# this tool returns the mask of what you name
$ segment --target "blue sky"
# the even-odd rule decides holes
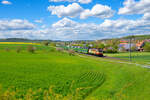
[[[125,36],[133,34],[150,34],[150,0],[0,0],[0,38],[9,38],[14,37],[19,38],[42,39],[48,39],[73,40],[79,39],[89,40],[96,39],[109,38]]]
[[[53,5],[57,6],[62,5],[68,6],[66,5],[73,3],[71,2],[50,2],[47,0],[10,0],[8,1],[12,3],[11,5],[7,5],[1,4],[0,7],[0,13],[1,11],[0,17],[1,19],[5,18],[12,19],[26,19],[30,21],[43,18],[46,24],[51,24],[61,19],[56,16],[50,14],[50,13],[47,9],[48,6]],[[96,4],[102,4],[111,6],[112,8],[113,9],[117,11],[122,5],[124,0],[92,0],[94,1],[88,4],[79,4],[83,7],[86,8],[90,8],[90,9]],[[81,21],[83,20],[74,19],[77,20],[79,22],[94,22],[92,21],[96,22],[100,20],[102,21],[104,19],[93,18],[92,19],[88,19]],[[114,19],[118,18],[118,17],[117,13],[113,18]],[[2,1],[4,0],[0,0]]]

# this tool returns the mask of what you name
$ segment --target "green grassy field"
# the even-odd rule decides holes
[[[132,52],[131,55],[132,61],[138,63],[150,65],[150,52]],[[105,54],[106,56],[115,57],[122,59],[130,60],[129,59],[129,55],[130,55],[128,51],[127,53],[123,53],[109,54]]]
[[[36,45],[37,50],[34,54],[27,52],[26,49],[27,45],[5,45],[1,44],[0,47],[0,83],[2,86],[2,90],[5,91],[12,86],[16,87],[12,89],[19,90],[19,93],[26,93],[31,87],[33,91],[40,89],[44,90],[50,90],[49,86],[54,86],[54,92],[63,96],[67,96],[67,95],[72,93],[73,96],[76,92],[81,94],[83,99],[94,98],[100,100],[104,99],[105,100],[109,100],[107,99],[114,100],[149,100],[150,96],[150,69],[143,68],[132,64],[131,65],[118,63],[116,62],[111,62],[111,60],[101,58],[85,56],[81,55],[82,56],[71,56],[67,53],[58,52],[51,50],[54,48],[44,46]],[[23,50],[19,53],[16,53],[16,46],[22,46]],[[8,52],[3,49],[7,48],[5,47],[10,48],[10,51]],[[42,93],[38,94],[34,93],[34,95],[43,95]],[[20,95],[16,97],[24,97]],[[40,99],[43,98],[39,96]],[[68,100],[67,98],[63,100]],[[47,100],[49,99],[44,99]],[[93,99],[88,99],[91,100]]]

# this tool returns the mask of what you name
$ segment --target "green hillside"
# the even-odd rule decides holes
[[[150,39],[150,35],[133,35],[131,36],[123,37],[123,39],[128,39],[133,38],[141,40],[142,39]]]
[[[1,43],[0,48],[0,83],[2,87],[2,92],[0,94],[7,93],[4,95],[8,96],[9,93],[18,98],[26,98],[26,96],[31,98],[34,100],[36,98],[41,100],[43,97],[47,97],[45,93],[48,93],[49,97],[57,97],[53,94],[57,94],[61,99],[54,99],[57,100],[67,100],[69,98],[74,96],[74,100],[81,100],[85,99],[92,100],[92,98],[100,100],[109,100],[107,99],[114,100],[141,100],[145,98],[144,100],[149,100],[150,96],[149,94],[150,89],[149,84],[150,86],[150,70],[145,68],[140,67],[133,64],[130,65],[125,63],[126,64],[119,63],[108,59],[91,57],[83,55],[70,56],[68,53],[55,51],[54,48],[43,46],[36,46],[35,45],[36,49],[35,53],[30,53],[26,51],[27,45],[20,45],[23,49],[20,53],[16,53],[16,48],[18,45],[2,45]],[[10,48],[10,51],[5,51],[4,47]],[[10,91],[15,91],[16,93],[14,94]],[[46,99],[44,100],[50,100]]]

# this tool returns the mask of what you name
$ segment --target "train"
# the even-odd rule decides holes
[[[89,48],[88,53],[89,54],[95,55],[96,56],[103,57],[103,50],[101,49],[93,48]]]
[[[83,47],[85,48],[78,46],[65,46],[62,48],[67,49],[71,49],[77,52],[86,54],[93,55],[101,57],[103,57],[103,50],[99,48],[95,48]]]

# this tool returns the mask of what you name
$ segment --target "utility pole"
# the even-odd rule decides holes
[[[131,52],[131,43],[132,37],[131,35],[129,42],[130,40],[129,47],[129,60],[132,61]]]

